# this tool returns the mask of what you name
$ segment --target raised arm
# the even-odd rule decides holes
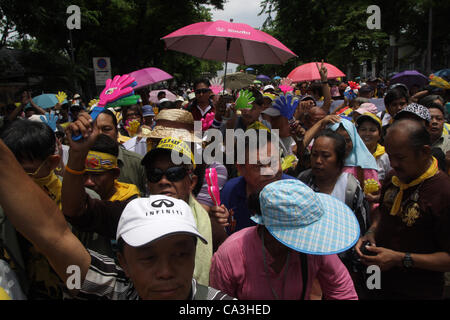
[[[314,138],[321,130],[325,128],[325,126],[331,123],[336,123],[340,122],[341,117],[334,115],[328,115],[323,119],[319,121],[312,127],[308,130],[306,132],[304,136],[303,143],[303,150],[309,145]]]
[[[324,102],[322,108],[322,109],[326,111],[327,114],[329,114],[330,108],[332,103],[331,92],[328,82],[328,73],[327,69],[323,64],[323,59],[320,68],[317,63],[316,63],[319,73],[321,77],[322,91],[324,98]]]
[[[81,284],[84,279],[91,262],[90,255],[78,239],[71,232],[64,217],[54,201],[49,198],[26,174],[8,147],[0,139],[0,203],[9,219],[16,229],[34,244],[46,257],[62,280],[66,281],[68,277],[67,270],[68,266],[78,266],[81,271]]]
[[[67,129],[66,134],[69,140],[70,147],[69,152],[69,157],[63,180],[62,191],[62,209],[65,216],[72,217],[78,217],[83,215],[87,207],[87,196],[84,187],[83,173],[85,169],[85,163],[87,155],[90,149],[99,135],[99,132],[96,126],[92,124],[92,119],[88,113],[81,113],[76,122],[70,124],[70,125]],[[71,137],[74,132],[76,134],[81,133],[84,138],[77,142],[72,141]]]

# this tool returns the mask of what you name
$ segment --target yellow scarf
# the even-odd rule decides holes
[[[419,177],[408,184],[405,184],[400,181],[397,176],[392,176],[392,183],[400,189],[394,201],[390,214],[394,216],[397,215],[401,205],[404,190],[417,185],[426,180],[434,176],[438,171],[438,164],[437,160],[433,156],[433,161],[432,165],[428,168],[426,172]]]
[[[133,184],[129,184],[118,182],[116,179],[115,184],[116,193],[108,200],[110,201],[125,201],[129,199],[134,196],[138,196],[139,198],[139,192],[138,188],[134,185]]]
[[[61,180],[57,177],[53,170],[49,175],[43,178],[37,179],[33,179],[36,184],[44,190],[53,201],[55,201],[59,208],[61,209],[61,196],[62,184]]]
[[[385,153],[385,147],[379,144],[377,144],[377,148],[375,152],[373,154],[374,158],[377,159]]]

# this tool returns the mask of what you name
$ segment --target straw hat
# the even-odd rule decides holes
[[[171,137],[189,142],[202,143],[202,138],[194,135],[194,119],[191,113],[188,111],[180,109],[163,109],[155,118],[156,125],[153,130],[152,130],[145,126],[142,129],[139,137],[154,139],[161,139]]]

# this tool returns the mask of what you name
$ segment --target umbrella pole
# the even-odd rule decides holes
[[[227,71],[228,57],[231,43],[231,39],[229,38],[228,37],[227,42],[226,55],[225,64],[224,81],[223,94],[225,94],[226,88],[226,79]]]

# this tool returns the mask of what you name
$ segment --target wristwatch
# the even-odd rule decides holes
[[[403,259],[403,266],[408,269],[413,267],[414,266],[414,262],[412,258],[410,253],[405,253],[405,255]]]

